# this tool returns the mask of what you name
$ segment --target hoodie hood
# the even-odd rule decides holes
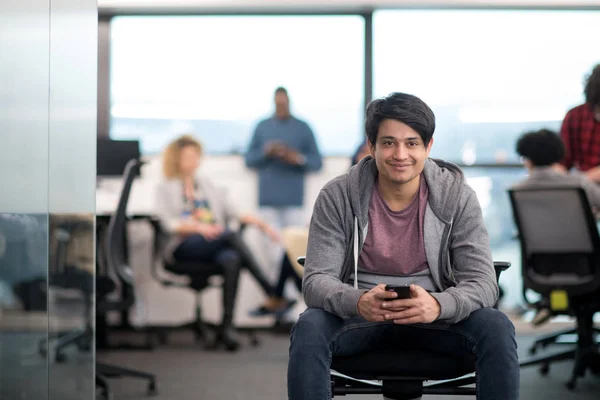
[[[428,201],[432,210],[439,219],[446,223],[451,223],[465,183],[464,172],[455,164],[437,159],[430,158],[425,161],[423,175],[428,185],[429,195]],[[371,156],[367,156],[349,170],[348,175],[348,195],[354,215],[358,220],[362,230],[368,222],[368,209],[371,196],[378,172],[375,161]]]

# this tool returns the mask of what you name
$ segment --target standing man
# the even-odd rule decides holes
[[[345,174],[333,179],[323,187],[316,201],[310,225],[303,284],[304,299],[309,308],[302,314],[292,331],[288,372],[288,399],[293,400],[325,400],[331,398],[330,367],[332,356],[357,354],[387,345],[391,351],[420,348],[461,357],[476,357],[477,400],[517,400],[519,396],[519,366],[513,325],[503,313],[493,308],[498,296],[498,290],[487,232],[475,192],[467,184],[463,172],[454,164],[429,158],[435,126],[434,113],[422,100],[409,94],[395,93],[374,101],[368,106],[365,127],[371,156],[365,157]],[[397,299],[396,293],[385,291],[385,285],[410,285],[410,299]]]
[[[563,122],[560,134],[566,149],[566,155],[561,164],[568,169],[574,167],[580,171],[584,172],[587,177],[595,182],[600,183],[600,63],[593,68],[593,69],[586,82],[584,91],[585,97],[585,103],[570,110],[567,114]]]
[[[259,123],[255,130],[245,159],[247,167],[258,170],[259,188],[259,204],[261,217],[269,224],[279,230],[288,226],[306,226],[303,216],[304,184],[306,172],[317,171],[322,167],[322,159],[313,132],[307,123],[291,115],[287,90],[280,86],[275,92],[274,98],[275,104],[275,114]],[[283,250],[275,248],[270,256],[270,266],[282,265]],[[283,299],[278,299],[282,301],[275,301],[270,308],[275,309],[284,304]]]

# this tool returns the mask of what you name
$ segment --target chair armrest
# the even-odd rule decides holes
[[[497,272],[501,272],[507,270],[511,265],[511,263],[510,262],[502,261],[494,261],[494,267]]]
[[[510,262],[500,261],[494,261],[494,267],[497,281],[499,279],[501,272],[502,272],[508,269],[511,265],[511,263]]]

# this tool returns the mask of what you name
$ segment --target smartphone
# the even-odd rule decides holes
[[[386,284],[385,290],[388,291],[392,291],[396,292],[398,296],[397,295],[396,299],[407,299],[411,297],[410,286],[410,285],[397,286],[387,285]]]

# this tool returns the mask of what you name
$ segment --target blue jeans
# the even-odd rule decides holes
[[[447,324],[440,322],[416,325],[396,325],[388,322],[384,323],[369,322],[360,317],[345,320],[321,309],[309,308],[301,316],[292,330],[288,371],[288,399],[293,400],[331,400],[330,373],[332,356],[350,355],[368,351],[391,342],[400,342],[411,348],[422,348],[459,357],[476,355],[477,400],[515,400],[519,398],[519,367],[514,327],[508,318],[500,311],[490,308],[481,309],[472,313],[470,317],[456,324]]]

